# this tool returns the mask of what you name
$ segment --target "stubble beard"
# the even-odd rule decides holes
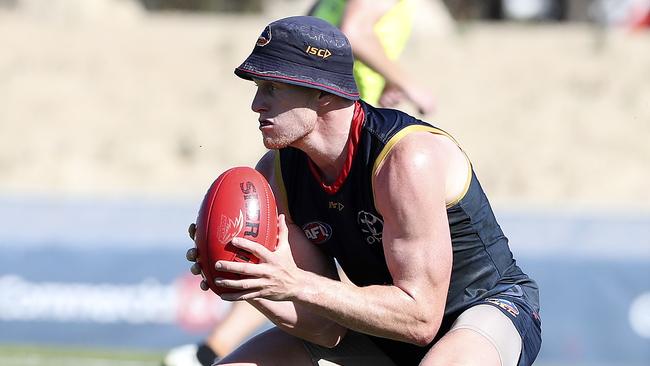
[[[281,149],[286,147],[299,145],[301,140],[313,130],[315,122],[306,121],[300,124],[292,126],[279,133],[272,136],[263,135],[263,144],[268,149]]]
[[[263,142],[264,146],[268,149],[281,149],[286,147],[290,145],[292,141],[291,140],[290,138],[281,136],[282,137],[275,137],[263,136]]]

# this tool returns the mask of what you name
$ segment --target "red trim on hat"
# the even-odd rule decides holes
[[[312,174],[323,190],[330,195],[336,194],[347,178],[351,169],[353,160],[355,155],[360,137],[361,131],[365,118],[365,114],[358,100],[354,105],[354,111],[347,144],[347,156],[343,168],[334,183],[330,185],[325,183],[315,163],[310,158],[308,161],[309,168]]]
[[[237,69],[249,74],[266,78],[270,78],[277,79],[294,81],[316,86],[337,92],[352,97],[359,97],[359,93],[349,93],[339,89],[330,86],[301,79],[283,76],[274,75],[270,75],[262,73],[259,73],[245,69],[241,68],[237,68]]]

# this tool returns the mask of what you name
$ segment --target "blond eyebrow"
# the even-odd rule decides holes
[[[272,85],[278,87],[276,86],[283,84],[273,81],[269,80],[257,79],[252,79],[255,85],[260,86],[260,84]]]

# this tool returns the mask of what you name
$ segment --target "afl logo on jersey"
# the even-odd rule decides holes
[[[316,221],[305,224],[302,228],[307,238],[315,244],[321,244],[327,242],[331,238],[332,234],[332,228],[326,223],[318,221]]]
[[[369,244],[381,243],[382,239],[383,227],[383,220],[375,215],[369,212],[365,211],[359,211],[357,217],[358,225],[365,237],[366,242]]]
[[[267,45],[271,40],[271,31],[269,26],[267,26],[263,31],[259,37],[256,43],[256,46],[262,47]]]

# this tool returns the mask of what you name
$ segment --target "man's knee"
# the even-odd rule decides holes
[[[422,361],[421,365],[488,365],[511,366],[517,365],[522,349],[522,340],[515,326],[510,319],[495,307],[487,305],[478,305],[468,309],[459,316],[452,326],[450,331],[435,344]]]
[[[423,359],[420,364],[422,366],[468,366],[472,365],[491,366],[501,366],[501,360],[498,351],[492,343],[482,335],[475,331],[470,329],[457,329],[449,332],[435,344]]]

